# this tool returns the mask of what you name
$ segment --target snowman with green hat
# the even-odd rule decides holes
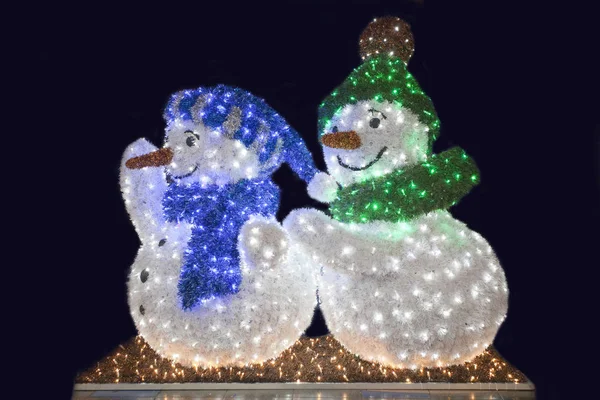
[[[343,345],[361,357],[387,365],[413,368],[452,365],[469,361],[491,344],[506,314],[508,291],[504,273],[492,249],[485,239],[452,216],[447,210],[469,192],[479,181],[478,170],[472,159],[457,146],[439,154],[432,154],[432,143],[438,136],[440,124],[432,103],[405,66],[413,52],[413,41],[409,26],[396,16],[374,19],[360,36],[360,49],[364,62],[324,100],[319,109],[319,132],[329,173],[318,173],[309,184],[308,191],[313,198],[330,204],[331,217],[315,209],[296,209],[285,220],[283,225],[305,254],[306,262],[320,268],[319,291],[321,307],[329,329]]]

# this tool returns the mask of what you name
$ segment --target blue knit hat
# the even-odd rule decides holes
[[[272,108],[263,100],[244,90],[224,85],[219,85],[212,87],[201,87],[197,89],[180,91],[172,95],[165,109],[163,115],[168,125],[177,120],[189,120],[200,123],[209,128],[221,131],[231,138],[242,142],[248,149],[257,153],[261,168],[261,175],[257,178],[262,178],[271,174],[284,162],[288,163],[292,169],[301,179],[308,182],[317,172],[311,155],[299,134]]]

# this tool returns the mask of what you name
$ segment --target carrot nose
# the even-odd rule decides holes
[[[361,145],[361,141],[359,135],[354,131],[347,131],[343,132],[339,132],[329,133],[322,136],[321,140],[324,145],[328,147],[340,149],[350,150],[359,148]]]
[[[146,167],[152,166],[156,167],[161,166],[168,165],[171,161],[173,157],[173,151],[169,147],[165,147],[150,153],[128,159],[125,164],[127,168],[132,169],[140,169]]]

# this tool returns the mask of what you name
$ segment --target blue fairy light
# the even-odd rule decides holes
[[[203,188],[198,182],[189,186],[170,184],[163,202],[164,215],[169,222],[194,221],[191,238],[184,256],[184,260],[178,285],[178,292],[184,309],[190,309],[200,301],[216,297],[237,293],[242,280],[237,247],[237,238],[240,230],[249,215],[258,214],[269,217],[276,214],[279,203],[279,188],[270,180],[245,179],[236,183],[218,187],[214,184]]]
[[[237,293],[242,283],[242,277],[237,242],[241,228],[251,215],[258,214],[267,217],[274,217],[278,209],[280,192],[269,176],[283,163],[287,163],[300,178],[309,182],[317,172],[311,155],[298,133],[289,126],[286,121],[261,99],[241,89],[219,85],[212,88],[203,88],[177,93],[171,99],[165,110],[164,117],[169,124],[176,119],[200,121],[206,128],[221,131],[234,106],[240,109],[240,124],[232,136],[232,140],[239,140],[245,147],[254,146],[261,169],[257,177],[223,185],[194,183],[185,185],[172,180],[169,184],[162,203],[165,218],[170,222],[186,222],[194,225],[184,258],[178,285],[178,292],[183,310],[190,310],[200,302]],[[193,109],[199,96],[208,94],[208,98],[201,111]]]

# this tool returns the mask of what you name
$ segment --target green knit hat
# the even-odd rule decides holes
[[[365,61],[351,73],[349,77],[328,96],[319,106],[318,133],[325,134],[325,127],[332,117],[347,104],[354,104],[362,100],[390,101],[398,104],[408,109],[417,115],[420,121],[429,127],[429,140],[427,154],[431,154],[433,143],[439,135],[440,123],[431,100],[421,89],[414,77],[407,70],[407,64],[413,52],[414,46],[412,36],[409,25],[398,17],[375,18],[365,29],[361,35],[359,45],[362,57]]]

